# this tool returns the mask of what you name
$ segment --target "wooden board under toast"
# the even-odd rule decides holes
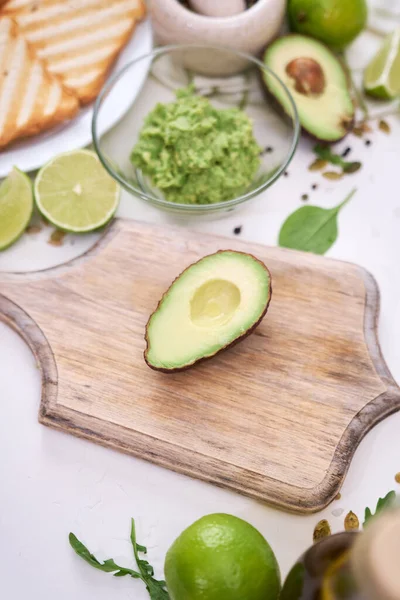
[[[178,229],[163,229],[132,222],[116,221],[91,253],[66,265],[34,274],[0,275],[0,318],[16,330],[30,346],[42,370],[43,385],[39,419],[44,424],[259,499],[282,508],[305,513],[320,510],[337,495],[359,441],[376,423],[400,408],[400,391],[384,363],[377,340],[378,290],[374,279],[361,267],[321,257]],[[171,375],[154,372],[143,361],[145,323],[165,290],[183,269],[201,257],[223,248],[250,252],[266,263],[272,273],[272,301],[267,315],[255,332],[237,346],[187,371]]]

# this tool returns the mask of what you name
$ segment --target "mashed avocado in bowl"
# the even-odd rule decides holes
[[[260,156],[261,149],[254,137],[252,121],[246,113],[239,108],[231,108],[219,109],[212,105],[208,98],[196,94],[192,84],[176,91],[176,101],[166,104],[158,103],[147,116],[131,155],[132,164],[149,178],[152,184],[161,191],[165,199],[173,203],[188,204],[212,204],[230,200],[245,192],[253,181],[261,163]]]
[[[95,104],[92,126],[93,142],[101,163],[115,180],[136,199],[179,218],[223,216],[249,202],[272,186],[286,170],[294,154],[299,139],[300,127],[295,104],[285,84],[258,59],[229,49],[200,44],[160,47],[130,62],[106,83]],[[266,94],[263,78],[267,72],[281,89],[291,109],[283,112],[274,99]],[[105,133],[105,125],[114,113],[122,95],[132,88],[132,102],[124,117],[109,131]],[[240,72],[226,73],[223,67],[227,61],[239,59],[244,66]],[[138,92],[137,83],[144,69],[150,70],[148,79]],[[208,71],[211,60],[213,68],[212,76]]]

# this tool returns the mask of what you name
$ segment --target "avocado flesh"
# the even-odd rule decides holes
[[[273,42],[266,51],[264,57],[264,62],[283,82],[287,86],[293,97],[297,107],[302,127],[312,135],[320,140],[331,142],[340,140],[351,130],[354,119],[355,110],[349,90],[347,76],[341,64],[332,52],[322,43],[306,36],[298,35],[287,35]],[[298,59],[311,59],[322,71],[324,82],[323,89],[316,87],[318,93],[306,93],[298,91],[298,82],[288,72],[288,66]],[[286,95],[281,87],[271,75],[264,73],[264,80],[268,89],[287,113],[292,116],[292,108]]]
[[[187,268],[172,284],[162,298],[155,312],[151,315],[146,328],[147,347],[145,353],[145,360],[151,368],[167,372],[185,369],[199,361],[212,356],[248,335],[258,324],[266,313],[271,295],[271,280],[269,272],[264,264],[251,255],[228,250],[207,256]]]

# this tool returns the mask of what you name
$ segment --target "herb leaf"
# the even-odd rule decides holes
[[[337,154],[333,153],[330,147],[321,144],[317,144],[314,148],[314,152],[321,161],[326,161],[334,165],[340,166],[346,174],[354,173],[359,170],[362,166],[360,162],[349,162],[344,160],[343,157]]]
[[[136,542],[135,522],[132,518],[131,531],[131,540],[135,558],[140,572],[117,565],[113,559],[108,559],[102,563],[84,546],[73,533],[69,533],[69,541],[76,554],[93,567],[104,572],[113,573],[115,577],[131,576],[133,578],[142,580],[145,584],[150,596],[151,600],[170,600],[165,581],[157,580],[153,577],[154,573],[153,567],[146,560],[139,558],[139,553],[147,553],[146,547],[141,545]]]
[[[120,566],[115,563],[113,559],[107,559],[104,563],[100,563],[93,554],[91,554],[87,548],[78,539],[73,533],[69,533],[69,543],[76,553],[80,557],[93,567],[107,573],[114,573],[114,576],[119,577],[128,575],[134,578],[141,578],[140,573]]]
[[[375,514],[371,512],[370,508],[367,507],[365,510],[365,514],[363,526],[365,527],[370,521],[382,511],[387,509],[391,507],[396,499],[396,492],[392,490],[383,498],[379,498],[375,511]]]
[[[147,554],[147,548],[137,543],[136,536],[135,522],[133,518],[131,521],[131,533],[130,537],[133,549],[134,556],[140,572],[142,580],[143,580],[149,593],[151,600],[169,600],[169,595],[166,589],[166,583],[162,580],[156,580],[154,577],[154,570],[147,560],[140,558],[139,553]]]
[[[298,209],[289,216],[283,224],[279,236],[279,246],[319,254],[324,254],[333,244],[336,240],[338,235],[337,216],[342,207],[350,201],[356,191],[355,188],[341,204],[331,209],[326,209],[315,206],[305,206]]]

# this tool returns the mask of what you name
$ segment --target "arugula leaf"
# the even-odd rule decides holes
[[[309,252],[317,254],[324,254],[333,244],[336,240],[338,235],[337,216],[342,207],[350,201],[356,190],[354,189],[341,204],[331,209],[326,209],[315,206],[305,206],[298,209],[290,215],[282,225],[279,236],[279,246]]]
[[[154,579],[154,570],[147,560],[140,558],[139,553],[147,554],[147,548],[137,543],[136,541],[135,522],[132,518],[131,529],[131,534],[130,538],[132,543],[134,555],[140,572],[117,565],[114,560],[110,558],[101,563],[73,533],[69,533],[69,542],[75,553],[93,567],[107,573],[112,573],[116,577],[130,576],[135,579],[141,579],[145,584],[150,596],[151,600],[170,600],[165,581]]]
[[[359,170],[362,166],[360,162],[356,161],[353,162],[345,161],[340,155],[333,153],[330,147],[321,144],[317,144],[314,148],[315,153],[319,159],[341,167],[346,174],[354,173]]]
[[[102,563],[99,562],[94,555],[90,553],[88,549],[78,539],[73,533],[69,533],[69,543],[76,553],[80,557],[93,567],[107,573],[114,573],[114,576],[119,577],[128,575],[134,578],[141,578],[140,573],[120,566],[115,563],[113,559],[108,559]]]
[[[169,600],[169,595],[166,589],[166,583],[162,580],[156,580],[154,577],[154,569],[148,562],[148,561],[139,557],[139,553],[147,554],[147,548],[137,543],[136,538],[135,520],[132,517],[131,522],[131,533],[130,537],[133,549],[134,556],[143,580],[149,593],[151,600]]]
[[[367,507],[365,510],[365,514],[363,526],[365,526],[381,512],[391,507],[394,503],[396,499],[396,492],[392,490],[383,498],[379,498],[375,511],[375,513],[370,512],[372,511]]]

